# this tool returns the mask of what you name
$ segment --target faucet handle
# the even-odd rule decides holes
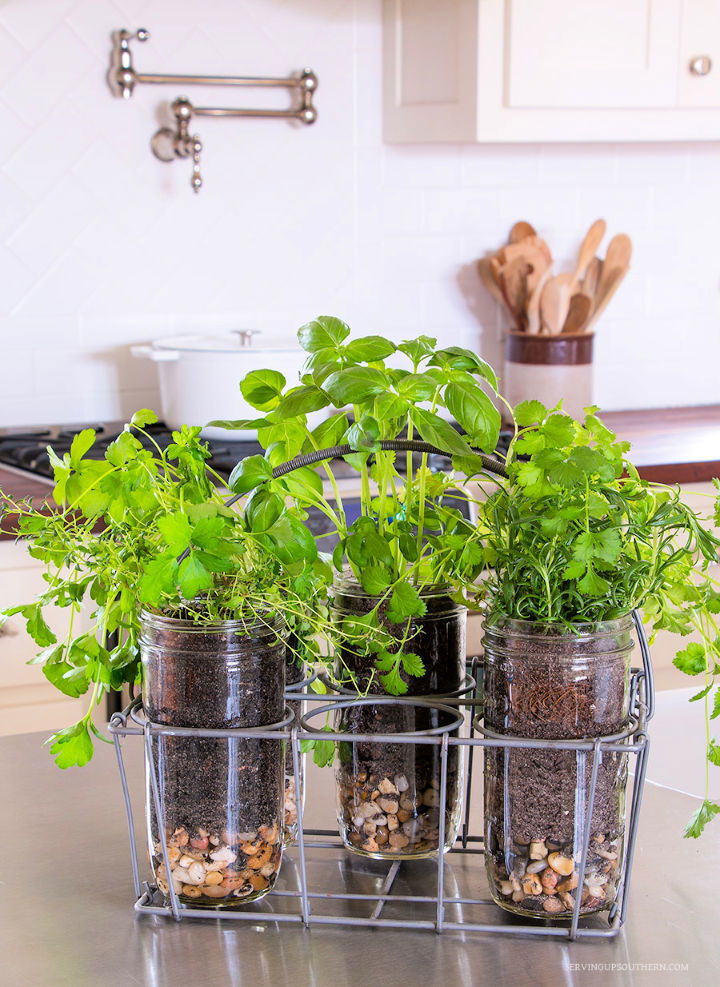
[[[126,29],[116,30],[112,35],[112,48],[110,69],[108,75],[108,82],[113,94],[124,99],[129,99],[132,95],[137,80],[137,76],[132,63],[132,55],[130,43],[133,39],[142,42],[149,40],[150,34],[147,29],[139,28],[136,32],[131,32]]]

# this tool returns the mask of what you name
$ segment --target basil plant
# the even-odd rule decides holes
[[[494,401],[498,383],[493,369],[470,350],[455,346],[438,348],[436,339],[423,335],[397,344],[379,335],[352,338],[350,328],[338,318],[323,316],[299,328],[298,339],[308,356],[298,381],[289,381],[273,368],[251,371],[239,384],[244,399],[260,413],[256,419],[210,423],[227,429],[255,429],[266,454],[245,458],[231,475],[230,486],[237,494],[249,494],[245,516],[261,525],[288,493],[302,506],[313,507],[325,515],[338,541],[331,558],[336,573],[349,573],[377,603],[372,612],[335,631],[356,638],[350,644],[367,652],[386,691],[397,694],[408,691],[400,673],[422,675],[422,663],[401,646],[411,636],[411,622],[425,613],[421,589],[440,584],[454,589],[479,575],[484,555],[471,538],[474,529],[458,505],[457,474],[474,475],[484,469],[478,450],[493,453],[498,439],[501,418]],[[330,463],[321,464],[331,494],[325,494],[320,471],[306,466],[274,480],[272,469],[303,454],[345,444],[352,450],[344,457],[359,474],[361,494],[360,516],[349,520]],[[428,455],[383,450],[380,443],[400,437],[422,440],[448,453],[453,468],[435,473],[428,466]],[[311,425],[309,414],[326,412],[319,424]],[[457,421],[462,431],[458,431],[441,412]]]

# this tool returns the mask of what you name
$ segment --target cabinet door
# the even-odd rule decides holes
[[[679,105],[689,107],[720,107],[720,2],[716,0],[684,0],[679,71]]]
[[[506,0],[506,105],[513,108],[617,108],[668,107],[676,105],[681,6],[679,0],[546,0]]]
[[[83,714],[87,705],[87,696],[77,700],[66,697],[47,681],[39,665],[27,665],[28,660],[37,654],[40,649],[26,633],[24,619],[19,615],[10,618],[0,631],[0,735],[52,729],[68,726]],[[43,566],[30,557],[22,544],[3,541],[0,545],[0,609],[31,601],[47,587],[42,578]],[[67,634],[67,611],[47,613],[48,621],[59,640]],[[74,622],[74,632],[79,633],[88,625],[85,616],[81,613]]]

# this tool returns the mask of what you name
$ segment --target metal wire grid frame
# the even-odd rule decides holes
[[[463,718],[462,709],[481,709],[482,701],[472,679],[472,695],[436,698],[379,697],[383,703],[422,706],[443,710],[451,715],[448,725],[417,733],[367,734],[313,730],[308,721],[314,714],[358,702],[376,703],[378,697],[354,700],[345,694],[321,695],[307,690],[314,675],[286,690],[287,703],[325,703],[299,720],[291,707],[281,721],[261,727],[227,730],[179,728],[150,723],[143,715],[140,699],[110,719],[109,729],[113,736],[129,829],[133,879],[137,913],[186,918],[296,924],[304,926],[335,925],[430,930],[438,933],[454,931],[539,936],[568,940],[609,939],[617,936],[626,919],[629,888],[649,746],[646,726],[654,711],[654,685],[648,645],[638,613],[632,614],[642,654],[642,668],[632,670],[628,708],[629,726],[623,733],[574,741],[549,741],[491,734],[482,727],[481,712],[471,716],[468,736],[451,736]],[[337,859],[340,852],[351,861],[355,855],[346,851],[335,831],[304,829],[302,798],[298,798],[298,834],[296,850],[297,888],[273,889],[262,901],[267,910],[258,911],[249,906],[230,910],[197,909],[180,902],[170,881],[168,904],[153,884],[141,880],[136,843],[134,812],[123,758],[122,737],[142,736],[150,796],[158,819],[163,819],[159,780],[154,766],[153,741],[160,736],[267,739],[290,743],[296,791],[301,792],[301,740],[353,741],[436,746],[440,748],[440,794],[438,847],[444,846],[449,747],[467,748],[469,761],[465,791],[465,816],[462,832],[448,854],[484,854],[484,837],[470,833],[470,800],[472,780],[472,760],[476,749],[491,747],[575,751],[578,778],[585,778],[590,765],[590,780],[586,819],[592,819],[599,765],[606,752],[635,756],[635,772],[626,823],[627,833],[617,895],[607,915],[607,927],[589,927],[580,915],[581,895],[577,895],[571,919],[526,922],[507,915],[488,897],[477,898],[448,895],[445,889],[446,854],[439,852],[435,861],[436,874],[432,889],[423,895],[393,894],[393,885],[401,867],[413,861],[390,860],[379,893],[340,893],[311,888],[308,878],[308,850],[319,850]],[[447,919],[447,908],[451,906],[493,906],[498,921],[477,922]],[[328,902],[369,903],[368,915],[335,914],[322,907]],[[387,903],[400,904],[409,913],[397,919],[381,915]],[[433,905],[434,919],[413,918],[414,905]],[[578,870],[584,874],[591,834],[587,825]],[[170,872],[165,826],[159,826],[165,869]],[[279,910],[289,903],[295,906],[293,911]],[[473,659],[473,671],[478,669],[478,659]]]

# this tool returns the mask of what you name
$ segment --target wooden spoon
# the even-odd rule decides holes
[[[583,328],[583,332],[589,332],[591,327],[596,321],[605,309],[613,296],[628,270],[626,267],[616,267],[607,274],[603,270],[603,279],[597,295],[592,315]]]
[[[541,274],[528,299],[526,310],[526,326],[528,334],[538,334],[541,328],[540,307],[540,301],[543,289],[545,285],[552,275],[551,267],[547,267]]]
[[[566,320],[571,296],[571,287],[573,275],[565,272],[548,280],[543,289],[540,301],[541,331],[546,330],[551,334],[559,334],[562,330]]]
[[[573,284],[573,290],[578,286],[584,277],[586,272],[594,257],[606,232],[606,223],[604,219],[598,219],[591,225],[582,242],[578,255],[575,268]]]
[[[618,234],[609,242],[605,259],[603,265],[603,271],[597,291],[598,298],[607,292],[609,280],[615,269],[620,268],[626,271],[629,267],[632,254],[632,242],[629,236],[625,234]]]
[[[524,257],[519,257],[503,266],[500,272],[500,276],[506,298],[519,326],[524,328],[524,314],[528,295],[527,282],[528,276],[533,270],[532,265],[527,262]]]
[[[572,295],[570,302],[566,319],[562,329],[562,334],[567,334],[571,333],[576,334],[582,332],[585,325],[591,314],[593,302],[590,296],[582,292],[579,292]]]
[[[603,267],[603,262],[599,257],[594,256],[589,264],[584,278],[582,282],[582,292],[590,297],[594,300],[600,280]]]
[[[509,243],[514,244],[518,243],[528,238],[537,236],[536,230],[534,228],[531,224],[525,221],[517,221],[510,230],[509,239]]]

